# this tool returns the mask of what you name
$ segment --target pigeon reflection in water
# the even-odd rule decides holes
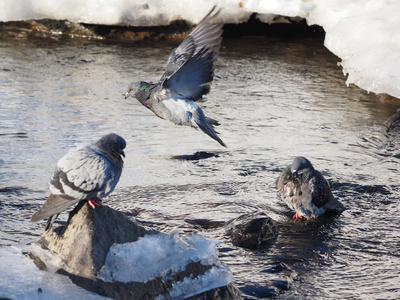
[[[135,98],[146,107],[152,111],[159,117],[170,121],[178,125],[190,126],[201,130],[215,140],[225,147],[227,146],[219,137],[213,126],[220,124],[216,120],[206,117],[201,108],[194,102],[202,98],[202,95],[207,94],[210,90],[210,86],[213,79],[215,64],[217,60],[222,39],[222,30],[223,24],[214,24],[219,11],[214,7],[209,13],[171,54],[168,61],[165,72],[158,83],[150,83],[142,81],[134,82],[130,84],[126,93],[125,98],[131,97]]]
[[[125,139],[113,133],[104,136],[94,143],[71,150],[58,161],[57,168],[51,179],[49,185],[50,195],[40,209],[32,216],[31,221],[35,222],[49,217],[45,230],[50,229],[54,221],[60,212],[82,200],[86,199],[93,209],[100,204],[101,198],[106,196],[113,191],[121,176],[123,165],[123,158],[124,154],[123,150],[126,146]]]

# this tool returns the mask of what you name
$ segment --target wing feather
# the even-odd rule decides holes
[[[107,183],[110,179],[111,175],[110,169],[112,168],[111,163],[105,158],[92,151],[85,149],[80,149],[67,153],[58,163],[58,169],[50,184],[54,186],[54,181],[59,183],[63,188],[64,192],[68,195],[81,200],[98,193]]]
[[[171,54],[165,72],[161,78],[160,82],[163,88],[169,89],[172,96],[181,96],[194,100],[198,100],[203,95],[209,92],[211,82],[213,79],[215,63],[219,55],[219,51],[222,38],[222,31],[223,23],[214,24],[216,18],[219,13],[215,6],[210,12],[196,27],[186,38]]]

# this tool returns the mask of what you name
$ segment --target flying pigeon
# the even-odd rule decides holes
[[[222,39],[222,31],[223,24],[214,24],[219,11],[214,7],[208,14],[170,55],[165,71],[158,83],[149,83],[144,81],[132,82],[129,86],[125,95],[125,99],[130,96],[137,99],[140,103],[152,111],[159,117],[170,121],[178,125],[184,125],[193,127],[201,130],[215,140],[225,147],[227,146],[219,137],[213,127],[213,125],[219,125],[218,121],[210,118],[206,117],[202,110],[194,101],[201,99],[203,95],[209,92],[214,73],[215,64],[217,60]]]
[[[35,222],[49,217],[45,230],[50,229],[58,214],[66,208],[86,199],[91,207],[100,206],[101,198],[106,196],[113,191],[120,178],[123,166],[123,160],[121,156],[125,156],[123,150],[126,146],[125,140],[116,134],[112,133],[102,137],[97,141],[91,144],[77,147],[76,149],[71,150],[58,161],[57,168],[52,177],[49,184],[50,195],[40,209],[31,217],[31,222]]]
[[[316,218],[329,210],[341,212],[345,209],[339,201],[334,198],[327,181],[319,171],[315,170],[310,161],[304,157],[297,157],[293,160],[292,164],[286,167],[276,182],[279,193],[290,209],[295,211],[294,219],[309,219]]]

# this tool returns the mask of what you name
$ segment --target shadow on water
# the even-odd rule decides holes
[[[172,156],[172,159],[182,160],[186,160],[190,161],[193,160],[197,160],[206,159],[212,157],[218,157],[219,153],[215,153],[203,151],[202,151],[187,155],[182,155]]]

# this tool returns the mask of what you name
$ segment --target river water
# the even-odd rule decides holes
[[[319,299],[323,298],[380,299],[400,298],[399,175],[398,147],[393,146],[383,124],[399,108],[400,102],[395,100],[382,102],[379,97],[352,86],[347,87],[336,57],[323,47],[323,40],[307,38],[290,39],[252,36],[224,39],[211,91],[200,104],[206,115],[220,121],[218,132],[228,148],[224,148],[203,133],[190,128],[177,126],[158,118],[134,99],[124,99],[123,95],[129,82],[137,80],[159,80],[170,52],[178,44],[173,42],[153,41],[131,44],[121,44],[69,39],[19,39],[3,38],[0,42],[0,208],[1,247],[37,240],[44,228],[45,222],[30,223],[29,219],[44,201],[47,194],[47,184],[58,160],[74,145],[92,141],[109,132],[116,132],[127,140],[125,167],[119,185],[105,203],[146,223],[150,227],[166,232],[177,226],[184,232],[197,232],[222,241],[219,247],[221,260],[227,263],[233,272],[234,282],[247,299],[275,297],[279,299]],[[289,210],[278,197],[274,183],[280,172],[298,154],[307,157],[332,184],[334,195],[348,208],[341,215],[312,222],[293,221]],[[253,251],[235,247],[225,233],[223,223],[243,214],[263,212],[276,221],[279,233],[276,241],[266,249]],[[68,213],[62,213],[57,222],[65,221]]]

